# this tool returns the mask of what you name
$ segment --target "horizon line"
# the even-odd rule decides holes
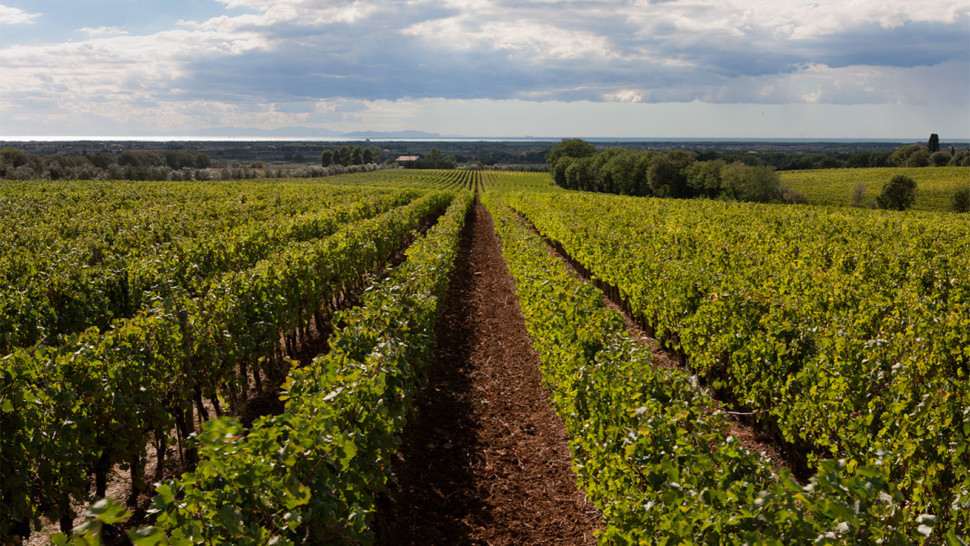
[[[645,137],[595,136],[486,136],[430,135],[418,137],[410,136],[396,136],[392,134],[379,136],[352,136],[342,135],[325,137],[244,136],[228,136],[152,135],[139,136],[127,135],[73,135],[67,136],[45,135],[28,136],[24,135],[0,136],[0,142],[92,142],[96,141],[115,142],[228,142],[236,141],[249,142],[327,142],[350,141],[402,141],[423,142],[446,141],[525,141],[550,142],[576,138],[592,141],[663,142],[858,142],[900,143],[921,142],[928,138],[844,137]],[[941,142],[970,143],[970,136],[942,139]]]

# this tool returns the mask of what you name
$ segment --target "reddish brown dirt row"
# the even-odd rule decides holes
[[[395,477],[389,485],[388,499],[379,516],[379,543],[387,545],[410,544],[594,544],[594,532],[602,526],[600,515],[576,485],[565,429],[549,404],[547,391],[541,386],[538,358],[532,347],[490,217],[482,205],[476,203],[466,227],[455,274],[448,293],[448,309],[440,322],[428,384],[418,402],[418,416],[403,434],[404,442],[393,465]]]

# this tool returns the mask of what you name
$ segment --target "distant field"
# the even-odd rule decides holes
[[[953,194],[960,188],[970,184],[970,167],[925,167],[920,168],[853,168],[795,171],[786,171],[779,173],[783,182],[793,189],[803,194],[811,204],[830,205],[852,205],[853,188],[860,182],[865,184],[865,201],[872,203],[884,185],[894,174],[905,174],[917,181],[918,191],[913,210],[951,210]]]

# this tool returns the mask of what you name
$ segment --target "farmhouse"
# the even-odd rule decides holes
[[[399,168],[404,168],[408,163],[412,163],[418,160],[420,156],[414,155],[402,155],[397,158],[397,163]]]

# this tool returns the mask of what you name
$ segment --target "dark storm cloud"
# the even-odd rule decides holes
[[[900,67],[930,66],[949,61],[970,61],[970,18],[964,17],[954,24],[911,22],[894,28],[884,28],[873,24],[795,44],[806,61],[821,63],[834,67],[860,65]]]

